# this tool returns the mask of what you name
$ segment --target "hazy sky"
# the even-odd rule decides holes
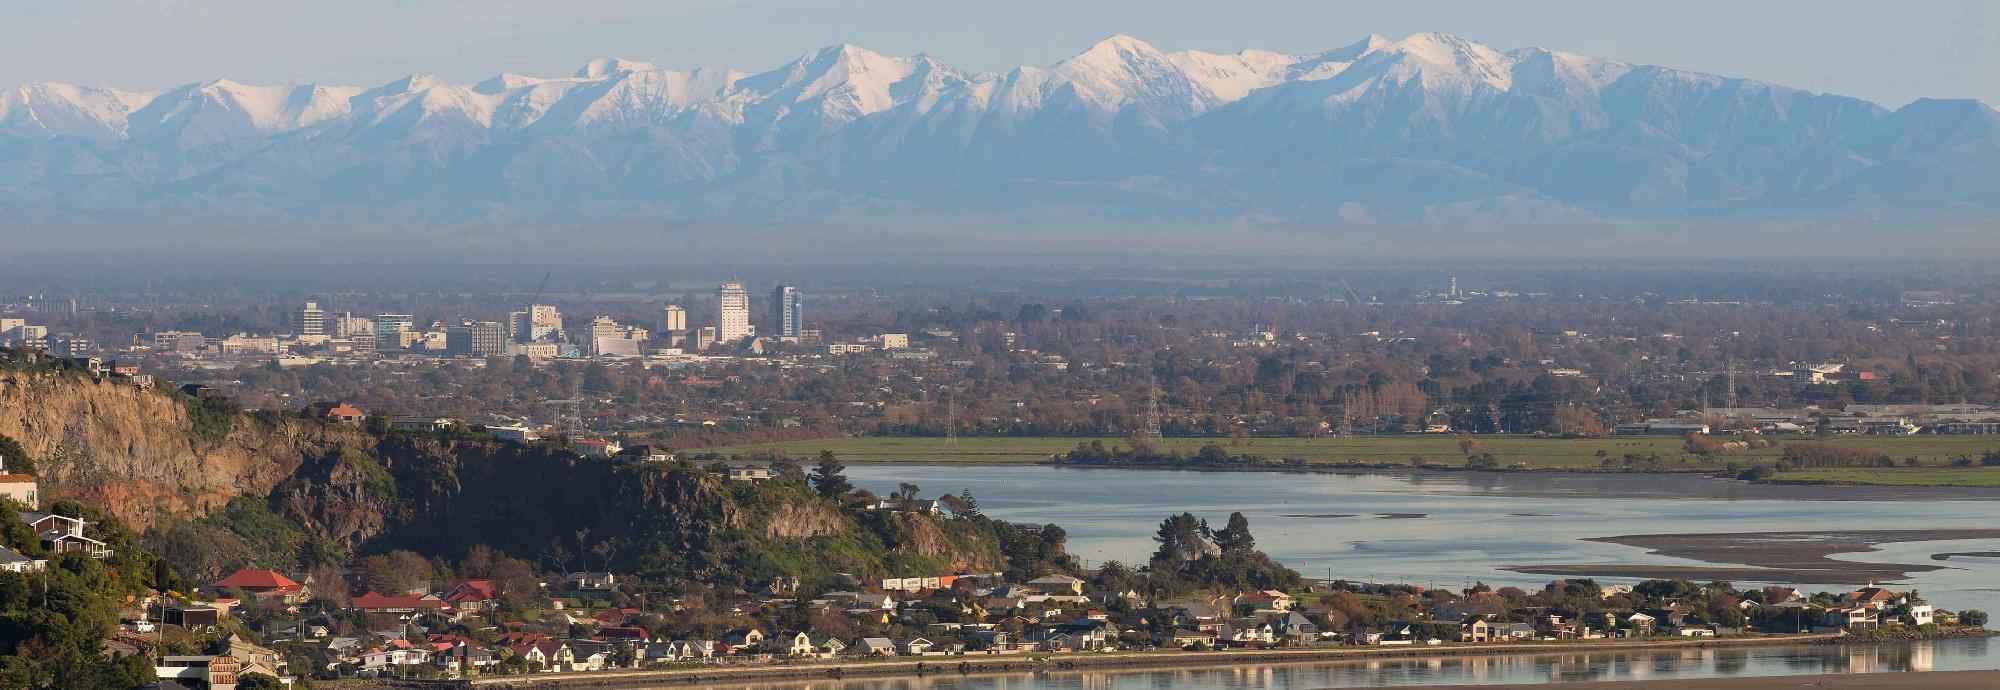
[[[542,75],[567,74],[591,57],[618,56],[678,67],[768,68],[820,46],[847,41],[889,54],[927,53],[963,69],[988,70],[1058,61],[1110,33],[1132,34],[1165,49],[1317,51],[1353,42],[1371,31],[1395,37],[1424,30],[1455,33],[1505,49],[1532,46],[1760,79],[1868,98],[1895,107],[1920,96],[1973,97],[2000,104],[2000,9],[1983,0],[1651,0],[1423,1],[1249,0],[855,0],[6,0],[0,3],[0,87],[41,79],[148,89],[222,76],[250,83],[316,82],[375,85],[415,71],[469,83],[502,71]]]

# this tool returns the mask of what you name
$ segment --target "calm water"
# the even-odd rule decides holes
[[[1760,677],[1838,673],[1880,673],[1918,671],[1989,670],[2000,668],[2000,659],[1989,653],[1990,639],[1972,639],[1886,645],[1781,647],[1723,650],[1662,650],[1653,652],[1421,658],[1339,663],[1252,664],[1198,669],[1081,671],[961,677],[953,674],[908,678],[743,685],[749,690],[1148,690],[1164,688],[1207,690],[1286,690],[1450,684],[1531,684],[1584,681],[1724,677]]]
[[[1697,564],[1619,545],[1582,541],[1590,537],[1659,533],[2000,527],[2000,491],[1763,486],[1700,477],[1603,474],[1435,473],[1304,474],[1104,470],[1005,465],[856,465],[848,472],[857,485],[885,494],[901,482],[917,483],[925,496],[970,488],[987,514],[1006,520],[1061,524],[1070,536],[1070,550],[1094,564],[1111,559],[1140,564],[1150,555],[1154,530],[1166,515],[1188,510],[1219,525],[1232,510],[1245,512],[1262,549],[1306,575],[1463,588],[1475,579],[1494,585],[1539,586],[1551,577],[1507,572],[1503,566],[1563,563]],[[1918,574],[1895,586],[1916,588],[1941,608],[2000,610],[2000,558],[1955,558],[1942,564],[1928,557],[1941,552],[2000,551],[2000,539],[1891,544],[1879,551],[1835,556],[1854,561],[1949,565],[1948,569]]]

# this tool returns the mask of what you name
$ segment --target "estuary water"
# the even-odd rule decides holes
[[[1155,547],[1151,537],[1162,518],[1186,510],[1219,526],[1231,511],[1245,512],[1261,549],[1307,576],[1463,588],[1474,581],[1536,588],[1553,577],[1505,571],[1506,566],[1544,564],[1702,564],[1694,561],[1652,555],[1642,549],[1584,539],[1634,534],[1980,528],[2000,528],[2000,490],[1776,486],[1683,475],[1421,472],[1397,473],[1288,473],[1086,469],[1031,465],[879,464],[849,466],[848,475],[857,485],[885,495],[904,482],[917,484],[925,497],[970,489],[986,514],[1011,521],[1060,524],[1068,532],[1070,550],[1094,565],[1110,559],[1142,564]],[[1932,553],[2000,552],[2000,540],[1891,543],[1874,552],[1835,555],[1840,560],[1949,566],[1890,584],[1917,589],[1939,608],[2000,611],[2000,558],[1960,557],[1935,562]],[[1801,587],[1833,591],[1838,585]]]

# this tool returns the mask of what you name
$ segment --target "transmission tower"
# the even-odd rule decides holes
[[[1736,375],[1736,369],[1733,360],[1729,360],[1726,381],[1727,388],[1726,395],[1726,406],[1730,408],[1736,408],[1738,404],[1737,398]]]
[[[1147,410],[1145,424],[1140,434],[1142,438],[1157,440],[1163,437],[1158,401],[1158,392],[1157,379],[1153,378],[1149,382]]]
[[[551,431],[572,440],[580,438],[582,434],[582,401],[578,399],[555,399],[542,402],[551,408]]]
[[[950,396],[950,388],[944,388],[942,397],[946,410],[947,419],[946,424],[946,434],[945,447],[950,448],[956,448],[958,444],[958,434],[956,422],[955,406]]]

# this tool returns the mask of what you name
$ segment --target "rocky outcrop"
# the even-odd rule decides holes
[[[19,441],[36,458],[44,495],[54,498],[74,498],[101,505],[139,529],[166,517],[206,513],[243,494],[262,495],[292,476],[307,459],[367,445],[367,436],[358,430],[277,414],[239,414],[227,433],[212,440],[194,433],[187,398],[171,392],[146,390],[120,383],[96,381],[73,372],[0,370],[0,432]]]

